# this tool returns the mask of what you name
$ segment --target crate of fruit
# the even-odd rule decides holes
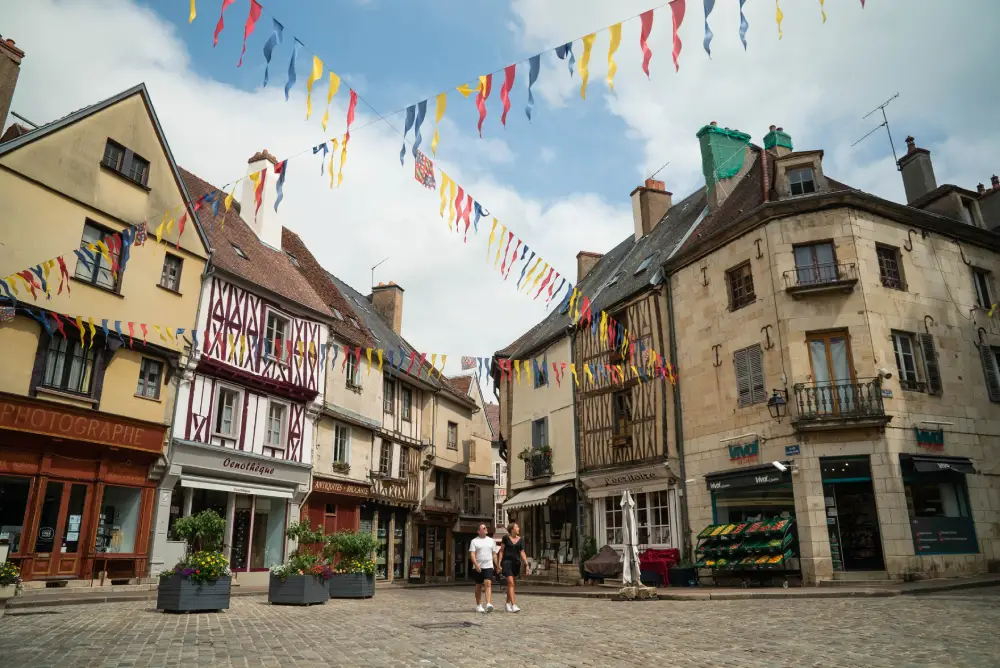
[[[749,527],[749,523],[744,522],[742,523],[737,523],[732,531],[728,535],[732,537],[742,536],[745,532],[748,527]]]
[[[765,532],[768,525],[768,521],[759,521],[751,524],[748,528],[746,532],[749,535],[760,535]]]
[[[729,554],[734,554],[743,550],[743,542],[735,542],[733,543],[726,546],[725,551]]]
[[[708,525],[698,534],[697,539],[703,539],[709,537],[716,528],[717,525]]]
[[[762,556],[757,556],[754,562],[756,566],[760,567],[764,565],[768,562],[771,557],[770,555],[760,555]]]
[[[783,534],[791,528],[793,521],[791,518],[777,518],[769,525],[768,532],[772,534]]]
[[[737,525],[735,524],[727,524],[723,529],[718,535],[721,540],[728,541],[734,538],[733,532]]]
[[[732,525],[726,524],[721,524],[714,527],[712,531],[708,536],[712,538],[717,538],[722,534],[724,530],[725,530]]]
[[[715,563],[714,568],[719,569],[726,569],[730,568],[730,564],[728,560],[724,558],[718,558]]]
[[[756,557],[751,555],[752,556],[747,556],[740,560],[739,565],[740,563],[741,567],[751,569],[756,567]]]

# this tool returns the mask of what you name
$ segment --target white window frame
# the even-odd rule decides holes
[[[240,435],[240,418],[244,397],[244,393],[239,387],[219,383],[215,392],[213,409],[211,418],[212,422],[211,426],[212,434],[221,438],[232,440],[237,440]],[[218,431],[218,420],[219,412],[222,407],[221,396],[224,391],[235,393],[232,416],[232,428],[231,433]]]
[[[401,480],[405,480],[410,476],[409,448],[402,444],[398,444],[396,460],[396,477]]]
[[[804,166],[800,167],[789,167],[786,172],[786,176],[788,180],[789,193],[794,196],[810,194],[817,192],[816,177],[815,169],[811,166]],[[793,181],[793,175],[798,175],[804,172],[807,172],[809,176],[808,180],[801,179]],[[798,193],[793,193],[793,183],[799,185],[802,192]],[[809,192],[805,192],[804,183],[812,183],[812,190]]]
[[[283,455],[286,449],[287,436],[288,432],[288,425],[290,417],[290,405],[286,402],[274,400],[269,398],[265,415],[264,447],[272,451],[270,456],[275,456],[275,452],[279,452]],[[272,407],[281,407],[283,412],[280,424],[279,443],[273,443],[270,439],[272,433],[271,426],[271,415]]]
[[[291,318],[272,308],[267,308],[265,315],[265,339],[271,347],[271,352],[267,354],[268,359],[283,365],[288,365],[290,361],[288,355],[286,354],[288,337],[292,328],[292,322]],[[281,339],[281,345],[279,350],[275,350],[274,345],[274,338],[271,334],[271,328],[270,326],[272,317],[277,321],[282,321],[285,325],[284,338]],[[267,348],[267,344],[265,344],[265,349]]]
[[[920,348],[915,336],[911,333],[902,331],[892,330],[891,334],[894,356],[899,376],[899,381],[902,389],[923,391],[925,383],[922,372],[922,362]],[[903,350],[903,341],[909,348],[909,355],[912,361],[913,369],[912,379],[905,369],[905,364],[901,366],[904,357],[907,353]]]
[[[448,421],[446,428],[446,448],[450,450],[458,450],[459,435],[458,432],[458,422]],[[455,438],[453,442],[451,438],[452,430],[452,426],[454,426],[454,432]]]
[[[495,485],[502,485],[501,478],[501,463],[497,462],[494,465],[494,481]]]
[[[408,422],[412,421],[413,403],[413,393],[412,389],[404,385],[400,385],[400,409],[401,419]]]
[[[163,361],[148,357],[143,356],[140,361],[140,368],[137,383],[136,396],[153,400],[159,400],[161,387],[163,384],[165,365]],[[158,369],[155,387],[155,394],[150,396],[144,392],[153,384],[149,380],[146,368],[146,363],[158,365]]]
[[[395,415],[395,382],[392,378],[388,377],[384,379],[383,388],[383,410],[384,414]]]
[[[333,430],[332,455],[333,463],[350,464],[352,445],[352,432],[350,426],[339,422],[335,422]],[[343,442],[343,458],[338,458],[338,432],[342,433],[344,437]]]
[[[392,470],[394,445],[391,440],[381,439],[379,457],[377,470],[380,476],[391,476]],[[383,455],[386,451],[388,449],[387,463],[385,467],[382,466]]]
[[[354,356],[349,349],[345,352],[348,356],[346,367],[345,380],[347,388],[357,389],[361,388],[360,366],[357,359]]]
[[[977,307],[985,309],[990,309],[994,301],[991,282],[991,273],[987,270],[977,267],[972,267],[972,273]],[[982,279],[982,285],[980,282],[980,276]]]

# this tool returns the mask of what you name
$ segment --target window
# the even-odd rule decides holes
[[[546,359],[543,359],[541,363],[533,359],[531,362],[534,371],[533,378],[533,385],[535,389],[539,388],[548,384],[547,377]]]
[[[179,292],[181,271],[182,267],[182,259],[169,253],[166,253],[164,259],[159,285],[174,292]]]
[[[654,255],[650,255],[645,258],[640,264],[635,271],[633,275],[638,275],[646,270],[652,262],[654,258]]]
[[[458,427],[457,423],[448,421],[447,426],[447,449],[457,450],[458,440]]]
[[[237,434],[237,415],[240,399],[240,391],[220,385],[217,395],[214,433],[224,437],[235,438]]]
[[[265,443],[270,446],[275,450],[280,451],[284,451],[284,439],[286,431],[285,427],[287,418],[288,406],[282,403],[271,401],[268,405],[268,414]]]
[[[547,418],[542,418],[532,422],[532,448],[534,449],[541,448],[548,445],[547,430]]]
[[[914,338],[912,334],[901,332],[892,332],[892,338],[894,351],[899,377],[900,387],[905,390],[924,391],[924,386],[918,377]]]
[[[352,388],[360,388],[361,385],[358,360],[345,346],[345,354],[347,354],[346,377],[346,386]]]
[[[381,443],[379,462],[379,473],[384,476],[389,476],[391,470],[392,442],[383,439]]]
[[[755,296],[750,262],[748,261],[727,271],[726,273],[729,292],[730,311],[735,311],[754,302]]]
[[[639,545],[670,545],[669,497],[667,489],[653,492],[635,494],[636,513]],[[619,495],[605,497],[605,543],[613,545],[623,545],[625,541],[622,510]]]
[[[906,481],[905,488],[907,504],[910,517],[960,517],[969,518],[970,514],[962,477],[947,473],[941,474],[930,473],[928,474],[916,474]]]
[[[972,269],[975,290],[976,292],[976,302],[981,308],[990,309],[993,302],[990,287],[990,276],[988,271],[976,268]]]
[[[94,367],[94,356],[93,349],[85,349],[78,340],[72,340],[61,337],[53,337],[49,339],[46,357],[42,385],[51,388],[81,394],[90,394]]]
[[[289,356],[286,352],[287,348],[288,332],[290,325],[289,320],[270,310],[267,315],[266,334],[266,340],[272,351],[268,355],[269,359],[285,363],[289,362]]]
[[[160,389],[163,376],[163,363],[159,361],[144,357],[141,361],[137,388],[136,393],[138,396],[152,399],[159,399]]]
[[[241,258],[245,260],[249,260],[248,256],[245,253],[240,247],[234,243],[230,242],[230,244],[236,254]]]
[[[906,291],[906,285],[903,279],[902,272],[901,258],[898,248],[881,245],[876,245],[876,252],[879,266],[880,278],[883,286],[894,289]]]
[[[901,459],[906,503],[913,539],[915,553],[919,555],[936,554],[939,550],[952,554],[974,554],[979,552],[965,475],[955,471],[922,472]]]
[[[622,508],[620,504],[620,498],[613,496],[605,497],[605,544],[616,545],[624,544],[623,517]]]
[[[993,402],[1000,402],[1000,348],[980,344],[979,349],[986,382],[988,398]]]
[[[350,431],[348,426],[339,424],[334,424],[333,455],[333,462],[345,464],[349,462],[350,440]]]
[[[404,421],[411,421],[412,401],[412,390],[405,386],[401,388],[401,416]]]
[[[800,168],[798,169],[791,169],[787,171],[790,191],[791,195],[799,195],[812,193],[816,192],[814,177],[814,173],[812,168]]]
[[[474,484],[466,484],[464,488],[464,510],[466,514],[473,515],[479,515],[481,508],[480,502],[481,498],[479,485]]]
[[[494,482],[497,486],[501,484],[501,463],[495,463],[494,470]]]
[[[117,254],[107,245],[107,241],[114,233],[87,220],[84,226],[80,247],[82,254],[88,259],[78,258],[75,274],[76,278],[93,285],[109,290],[117,290],[120,274],[116,276],[112,271],[112,267],[101,248],[97,246],[98,242],[103,242],[108,251],[108,255],[117,262]]]
[[[977,226],[977,217],[975,213],[975,206],[972,199],[963,197],[961,199],[963,207],[963,212],[967,223],[974,226]]]
[[[822,284],[837,281],[839,277],[833,245],[829,242],[820,243],[793,247],[796,270],[797,285],[803,285]]]
[[[631,390],[628,389],[612,393],[613,429],[613,433],[616,441],[624,441],[630,444],[632,437],[632,403]]]
[[[141,503],[142,488],[105,486],[99,511],[95,540],[95,551],[101,553],[129,554],[135,552],[135,548]]]
[[[505,526],[506,522],[505,513],[503,509],[503,503],[498,503],[495,507],[495,523],[497,527]]]
[[[734,361],[738,395],[738,406],[743,407],[767,401],[763,372],[762,348],[757,344],[734,352]]]
[[[146,186],[148,182],[150,163],[143,158],[108,138],[106,145],[104,155],[101,162],[102,166],[111,169],[139,185]]]
[[[398,478],[405,480],[409,474],[409,459],[408,455],[409,449],[401,445],[400,449],[398,467]]]
[[[469,447],[468,448],[469,454],[468,458],[469,462],[475,462],[477,455],[477,445],[474,439],[469,439],[467,442]]]
[[[449,476],[446,471],[436,470],[435,473],[435,498],[438,499],[445,500],[449,499],[449,493],[448,488]]]
[[[385,413],[394,414],[394,405],[395,401],[394,392],[395,387],[394,385],[394,381],[390,379],[385,379],[384,384],[383,409]]]

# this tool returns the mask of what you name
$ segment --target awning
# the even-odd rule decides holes
[[[241,482],[224,482],[196,476],[181,475],[181,487],[197,488],[253,495],[289,499],[294,497],[291,489]]]
[[[485,474],[466,474],[465,477],[466,481],[475,482],[481,482],[493,484],[495,483],[495,479],[493,475]]]
[[[753,487],[763,485],[782,484],[791,483],[791,463],[785,461],[786,471],[780,471],[772,464],[750,467],[744,467],[720,472],[710,473],[705,476],[707,489],[711,491],[721,491],[727,489]]]
[[[528,489],[518,493],[503,504],[504,509],[508,511],[537,506],[545,505],[549,497],[559,491],[572,485],[571,481],[564,483]]]
[[[972,462],[969,458],[938,455],[914,455],[900,454],[901,463],[908,461],[912,464],[914,472],[923,473],[945,471],[951,471],[966,474],[975,474],[975,469]]]

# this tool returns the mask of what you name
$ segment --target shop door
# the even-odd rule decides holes
[[[826,459],[821,460],[825,506],[833,566],[834,571],[885,570],[875,496],[867,457],[856,458]]]
[[[85,529],[84,520],[89,501],[91,485],[64,481],[48,480],[41,499],[34,545],[36,556],[33,569],[33,578],[79,577],[82,564],[83,538]]]
[[[853,412],[857,403],[854,394],[854,374],[849,339],[846,331],[840,331],[808,334],[808,340],[812,372],[816,390],[816,412],[834,415]]]

